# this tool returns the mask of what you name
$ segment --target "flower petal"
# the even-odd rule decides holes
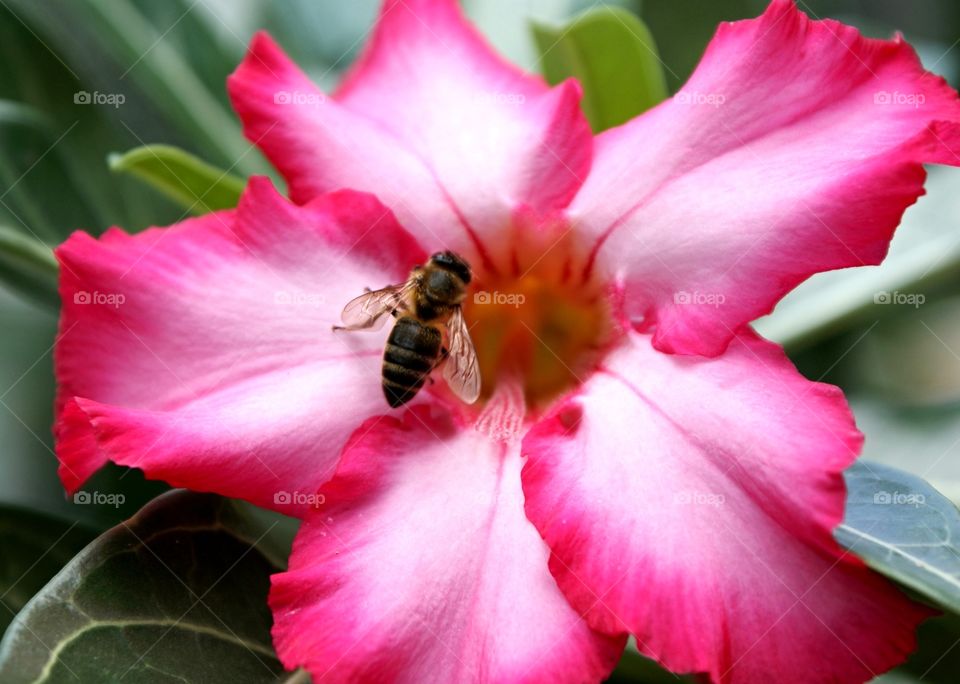
[[[626,280],[630,313],[656,326],[654,345],[664,352],[719,355],[741,325],[769,311],[784,294],[816,271],[879,263],[905,209],[923,193],[923,163],[960,164],[960,102],[943,80],[925,72],[911,47],[899,37],[891,41],[865,39],[854,29],[834,21],[811,21],[788,0],[775,0],[759,19],[722,25],[693,76],[674,98],[637,119],[597,137],[593,172],[571,208],[584,232],[598,240],[599,259]]]
[[[526,74],[499,57],[464,17],[456,0],[386,0],[377,29],[366,51],[335,96],[347,107],[376,121],[425,158],[469,218],[482,221],[486,205],[501,203],[507,194],[509,205],[524,204],[543,213],[566,206],[588,175],[593,135],[579,107],[581,88],[572,79],[551,90],[540,77]]]
[[[629,345],[613,354],[584,390],[531,430],[522,446],[529,459],[522,473],[527,515],[552,548],[551,569],[564,593],[595,627],[614,634],[624,629],[636,635],[641,651],[676,671],[706,671],[715,682],[777,682],[862,682],[902,661],[914,646],[913,628],[929,614],[836,545],[830,532],[842,519],[844,504],[842,470],[854,460],[862,441],[839,389],[808,381],[798,374],[779,348],[750,334],[737,337],[722,357],[711,359],[665,355],[654,350],[643,336],[631,333]]]
[[[288,668],[305,666],[318,682],[596,682],[610,672],[624,646],[624,638],[603,636],[590,630],[564,599],[547,568],[548,549],[523,514],[519,449],[454,425],[448,417],[419,406],[400,421],[392,418],[372,419],[352,437],[334,479],[322,488],[323,504],[306,518],[295,543],[289,571],[274,577],[270,601],[275,616],[274,641],[282,661]]]
[[[455,213],[439,192],[432,176],[424,164],[373,123],[351,113],[320,91],[264,32],[253,37],[248,55],[228,81],[228,90],[235,108],[243,123],[246,136],[260,148],[287,180],[291,199],[302,204],[327,191],[345,187],[373,191],[391,203],[400,220],[425,244],[437,244],[436,234],[456,233],[451,227],[458,223]]]
[[[108,460],[143,469],[148,476],[195,490],[216,492],[295,513],[282,499],[281,492],[312,492],[332,474],[342,445],[362,420],[385,409],[378,376],[384,335],[333,333],[342,306],[365,286],[378,287],[403,280],[423,251],[374,197],[348,190],[324,196],[302,208],[283,200],[266,179],[253,178],[236,211],[213,214],[131,236],[113,228],[99,240],[77,232],[59,250],[63,307],[55,361],[58,383],[57,451],[65,486],[72,491]]]
[[[469,242],[481,250],[485,233],[505,227],[514,209],[522,204],[544,214],[565,207],[589,172],[592,143],[590,128],[579,108],[580,88],[573,80],[551,89],[539,78],[524,74],[498,57],[465,18],[454,0],[387,0],[369,46],[334,98],[325,98],[265,34],[256,36],[246,59],[228,81],[231,97],[249,138],[257,143],[288,179],[293,199],[300,202],[331,188],[350,187],[375,192],[423,243],[460,249]]]

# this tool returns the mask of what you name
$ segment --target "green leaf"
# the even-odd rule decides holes
[[[270,637],[271,616],[266,602],[270,574],[281,568],[283,558],[261,544],[269,529],[253,523],[237,504],[213,495],[176,491],[155,499],[132,519],[104,533],[73,559],[17,616],[0,645],[0,680],[7,684],[78,681],[83,682],[274,682],[283,670],[274,653]]]
[[[58,265],[49,246],[19,231],[0,224],[0,281],[38,302],[55,309],[59,306],[58,285]]]
[[[662,101],[667,95],[666,83],[655,42],[649,30],[637,16],[621,8],[601,7],[581,14],[563,27],[554,27],[534,22],[530,25],[542,60],[542,70],[548,82],[555,84],[569,77],[576,77],[584,88],[583,110],[596,133],[622,123]]]
[[[917,633],[918,647],[903,666],[896,669],[891,675],[901,675],[898,677],[884,675],[873,684],[955,684],[960,667],[960,648],[956,648],[960,641],[960,617],[948,613],[921,623]]]
[[[85,197],[79,192],[62,156],[62,142],[76,132],[74,123],[59,131],[44,114],[32,107],[17,102],[0,100],[0,218],[3,222],[34,238],[57,242],[75,227],[86,225],[95,220],[96,215],[89,207]]]
[[[165,145],[147,145],[122,154],[111,155],[108,160],[111,170],[133,174],[195,214],[201,214],[220,209],[232,208],[237,205],[245,184],[243,179],[215,167],[176,147]]]
[[[865,560],[868,565],[946,609],[960,613],[960,548],[956,545],[960,537],[960,511],[945,497],[919,477],[888,466],[860,460],[845,472],[848,494],[844,522],[834,531],[838,542]]]
[[[4,505],[0,507],[0,548],[4,549],[0,561],[0,603],[4,608],[0,610],[0,633],[6,630],[12,619],[35,594],[94,537],[94,532],[76,522],[70,523],[23,509]]]
[[[246,173],[264,168],[256,156],[249,154],[252,146],[243,138],[238,121],[227,104],[223,82],[230,67],[221,67],[221,77],[214,91],[198,74],[177,44],[166,39],[184,20],[192,23],[189,15],[207,10],[188,0],[174,0],[182,9],[175,24],[154,25],[137,3],[130,0],[89,0],[67,4],[59,0],[9,0],[12,7],[66,64],[84,87],[108,94],[124,96],[125,107],[133,106],[137,90],[146,95],[148,104],[179,130],[182,135],[202,146],[204,151],[220,163],[234,163]],[[223,41],[196,30],[191,41],[215,47]],[[131,129],[129,116],[118,118],[117,130],[143,137],[143,131]],[[104,55],[109,58],[109,71],[99,64],[99,74],[88,69],[91,59]],[[233,36],[241,49],[243,41]]]
[[[628,643],[616,667],[607,680],[605,680],[605,684],[626,684],[640,682],[644,684],[681,684],[698,681],[694,675],[675,674],[665,669],[654,661],[640,654],[632,637]]]
[[[24,22],[32,23],[30,15],[5,3],[0,6],[0,42],[5,68],[0,76],[0,96],[8,100],[0,105],[0,128],[10,128],[9,134],[1,130],[0,167],[11,166],[12,175],[4,173],[2,193],[17,179],[21,179],[0,205],[0,221],[36,234],[51,243],[58,242],[79,227],[95,234],[108,225],[122,225],[130,231],[148,225],[161,225],[175,219],[172,204],[131,180],[118,184],[102,161],[107,151],[118,146],[118,135],[135,141],[119,143],[123,147],[133,146],[137,139],[119,122],[120,111],[112,107],[76,105],[74,97],[81,91],[116,90],[116,72],[104,66],[98,43],[80,44],[83,28],[63,14],[74,7],[50,8],[51,22],[61,26],[72,46],[83,54],[82,65],[65,66],[69,56],[59,45],[40,38],[42,27],[29,28]],[[136,121],[137,134],[154,139],[170,137],[169,128],[160,129],[161,117],[143,114],[145,108],[131,101],[129,109],[138,108],[136,117],[126,116],[126,121]],[[78,83],[79,74],[91,74],[92,82]],[[40,11],[39,2],[29,4],[30,11]]]

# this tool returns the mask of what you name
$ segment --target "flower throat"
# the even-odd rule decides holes
[[[542,409],[563,392],[577,386],[595,366],[609,344],[614,329],[607,290],[601,282],[587,276],[588,251],[581,248],[568,224],[557,222],[533,227],[514,225],[488,244],[493,248],[481,256],[471,255],[474,275],[463,309],[476,350],[482,377],[481,400],[489,398],[499,383],[509,376],[522,380],[524,398],[529,409]]]

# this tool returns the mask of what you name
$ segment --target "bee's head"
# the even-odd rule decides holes
[[[471,281],[471,271],[468,263],[458,255],[451,251],[444,251],[433,254],[430,258],[431,264],[454,273],[463,281],[464,285],[468,285]]]

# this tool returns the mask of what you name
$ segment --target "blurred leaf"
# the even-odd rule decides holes
[[[14,162],[18,177],[24,176],[16,189],[30,188],[49,225],[39,225],[7,196],[8,208],[0,208],[0,221],[19,229],[25,225],[48,241],[56,243],[74,229],[82,228],[96,234],[108,225],[122,225],[129,230],[137,230],[145,226],[169,223],[180,215],[169,201],[133,179],[113,179],[103,160],[108,151],[119,146],[133,146],[137,140],[118,120],[118,110],[113,107],[77,104],[74,99],[79,91],[105,90],[99,79],[107,72],[95,57],[100,51],[97,45],[84,45],[85,68],[74,71],[53,51],[54,47],[40,39],[38,33],[24,24],[29,18],[22,13],[15,13],[9,3],[0,4],[0,56],[6,67],[0,71],[0,97],[22,112],[33,112],[18,129],[11,127],[12,145],[0,147],[5,152],[22,148],[32,139],[32,162]],[[138,108],[131,98],[123,108],[124,119],[151,139],[170,139],[172,132],[147,120],[148,114]],[[97,74],[95,82],[78,83],[78,73]],[[73,25],[66,31],[76,39],[84,34]],[[31,168],[31,164],[46,151],[46,156]],[[69,20],[61,16],[61,24],[70,25]],[[10,163],[15,157],[8,157],[3,161]],[[3,218],[4,209],[11,216]]]
[[[756,17],[769,5],[769,0],[725,0],[721,3],[714,0],[643,0],[642,16],[647,25],[658,38],[663,61],[667,66],[668,86],[673,93],[679,90],[701,58],[707,45],[721,22]],[[805,0],[806,6],[822,16],[824,9],[818,6],[816,0]]]
[[[960,613],[960,548],[956,545],[960,537],[960,511],[947,499],[919,477],[878,463],[868,463],[860,460],[845,472],[848,494],[844,522],[834,531],[838,542],[860,557],[875,570],[897,581],[944,608]]]
[[[13,618],[27,602],[36,593],[72,558],[95,536],[94,532],[76,523],[69,523],[15,507],[0,505],[0,548],[4,549],[0,560],[0,602],[6,609],[0,611],[0,635],[4,632]]]
[[[905,664],[893,672],[878,679],[877,683],[890,684],[957,684],[957,674],[960,670],[960,617],[950,614],[946,614],[923,623],[918,630],[918,647]]]
[[[190,139],[209,146],[220,154],[225,162],[249,169],[255,158],[247,155],[251,148],[241,134],[238,120],[224,103],[222,95],[218,98],[206,86],[189,63],[174,46],[164,41],[163,29],[152,26],[134,3],[127,0],[87,0],[82,4],[84,25],[94,29],[120,65],[126,66],[121,78],[130,78],[149,94],[154,105],[165,112]],[[190,14],[198,3],[176,0],[184,8],[180,16]],[[196,34],[193,40],[209,40]]]
[[[55,310],[59,307],[58,285],[58,265],[49,246],[15,229],[0,225],[0,281],[38,302],[49,306]]]
[[[694,675],[679,675],[668,671],[652,660],[640,654],[633,639],[631,637],[616,667],[607,680],[605,680],[606,684],[631,684],[635,683],[650,684],[679,684],[698,681]]]
[[[939,407],[898,406],[871,393],[857,393],[848,396],[856,419],[858,427],[866,436],[864,455],[871,463],[875,461],[916,474],[929,482],[939,491],[956,504],[960,504],[960,405],[955,404]]]
[[[267,30],[280,41],[285,51],[324,89],[331,90],[335,87],[341,73],[348,68],[369,37],[373,22],[379,10],[380,0],[353,0],[349,3],[337,2],[317,2],[313,0],[287,0],[282,3],[266,3],[259,5],[264,13],[259,19],[259,25]]]
[[[229,107],[225,87],[225,77],[234,70],[244,56],[249,38],[256,25],[241,29],[233,24],[244,23],[250,12],[245,11],[240,0],[221,0],[218,7],[218,0],[166,0],[160,3],[153,0],[132,0],[145,19],[164,35],[162,40],[178,52],[211,94],[225,107]]]
[[[96,220],[96,216],[81,193],[77,192],[69,169],[63,162],[60,143],[74,131],[75,123],[62,130],[57,130],[45,115],[33,108],[19,103],[0,100],[0,211],[6,223],[35,238],[58,241],[68,233],[67,226],[77,226]]]
[[[241,133],[239,123],[227,105],[223,80],[212,91],[180,51],[178,43],[165,41],[165,36],[192,13],[199,11],[197,2],[172,0],[181,10],[168,26],[153,25],[133,0],[87,0],[71,3],[54,0],[10,0],[12,7],[43,37],[48,50],[56,50],[85,89],[99,90],[103,95],[123,96],[120,106],[110,108],[126,128],[120,127],[140,139],[144,134],[143,126],[133,120],[132,112],[120,119],[116,111],[122,106],[125,112],[138,101],[151,107],[150,116],[159,114],[188,140],[193,141],[219,163],[236,165],[246,173],[262,169]],[[212,46],[220,43],[221,38],[206,35],[198,29],[191,40]],[[224,59],[222,78],[229,73]],[[134,88],[145,97],[135,97]]]
[[[243,179],[215,167],[175,147],[164,145],[146,145],[121,155],[117,154],[109,156],[109,165],[113,171],[133,174],[195,214],[201,214],[220,209],[232,208],[237,205],[245,184]]]
[[[554,85],[569,77],[575,77],[584,88],[582,107],[596,133],[620,124],[662,101],[667,95],[665,79],[655,43],[651,33],[640,19],[628,11],[614,7],[601,7],[581,14],[564,27],[554,27],[532,22],[533,34],[542,58],[542,70],[547,80]]]
[[[960,358],[960,297],[953,297],[931,302],[921,301],[922,295],[916,295],[915,305],[901,305],[896,317],[887,318],[871,326],[849,360],[849,376],[892,407],[927,407],[936,409],[960,403]],[[908,460],[916,461],[918,454],[908,453]]]
[[[271,615],[266,601],[270,574],[278,570],[283,560],[259,545],[266,532],[249,520],[234,503],[216,496],[178,491],[161,496],[129,521],[103,534],[79,554],[19,613],[0,645],[0,679],[7,684],[30,682],[182,681],[274,682],[283,670],[274,653],[270,637]]]

